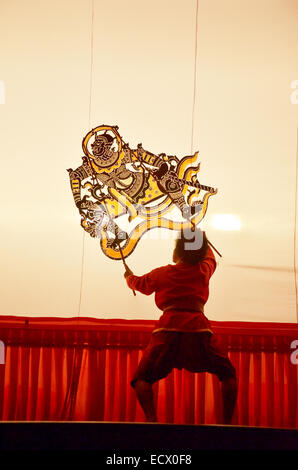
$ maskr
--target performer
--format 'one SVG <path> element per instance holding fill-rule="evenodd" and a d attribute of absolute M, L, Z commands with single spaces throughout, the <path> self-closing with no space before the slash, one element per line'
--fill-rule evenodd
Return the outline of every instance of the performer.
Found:
<path fill-rule="evenodd" d="M 138 400 L 146 415 L 146 421 L 156 422 L 157 418 L 153 398 L 152 384 L 168 375 L 173 368 L 184 369 L 193 372 L 207 372 L 217 375 L 222 384 L 223 408 L 223 423 L 228 425 L 231 421 L 237 397 L 237 385 L 235 369 L 228 357 L 217 345 L 210 323 L 204 314 L 204 305 L 207 301 L 209 296 L 209 281 L 216 268 L 216 261 L 212 250 L 208 244 L 205 232 L 196 229 L 191 240 L 189 234 L 182 233 L 177 240 L 173 254 L 173 264 L 157 268 L 142 276 L 137 276 L 127 267 L 124 276 L 129 287 L 146 295 L 151 295 L 155 291 L 155 300 L 157 307 L 164 311 L 151 335 L 151 339 L 145 351 L 131 382 L 131 386 L 135 389 Z"/>

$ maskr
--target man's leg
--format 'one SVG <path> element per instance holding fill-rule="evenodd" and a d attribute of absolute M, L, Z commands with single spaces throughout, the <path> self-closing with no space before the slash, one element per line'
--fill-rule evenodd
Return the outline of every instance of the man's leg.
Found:
<path fill-rule="evenodd" d="M 164 378 L 170 373 L 174 366 L 175 355 L 177 351 L 180 340 L 180 334 L 176 332 L 169 332 L 159 331 L 151 336 L 151 339 L 143 354 L 142 358 L 134 375 L 131 381 L 131 385 L 135 389 L 138 401 L 145 413 L 147 422 L 156 422 L 157 419 L 153 396 L 152 384 Z"/>
<path fill-rule="evenodd" d="M 222 381 L 223 410 L 223 420 L 224 424 L 230 424 L 233 414 L 236 402 L 237 396 L 237 383 L 235 378 L 227 378 Z"/>
<path fill-rule="evenodd" d="M 137 398 L 141 406 L 145 413 L 147 422 L 157 422 L 156 412 L 154 404 L 152 385 L 148 382 L 139 379 L 135 383 L 135 389 L 137 396 Z"/>
<path fill-rule="evenodd" d="M 205 370 L 216 375 L 222 383 L 221 388 L 223 400 L 223 424 L 230 424 L 232 419 L 237 397 L 237 384 L 236 371 L 227 354 L 219 348 L 216 337 L 212 335 L 212 336 L 201 333 L 201 340 L 203 351 L 203 358 L 205 362 Z"/>

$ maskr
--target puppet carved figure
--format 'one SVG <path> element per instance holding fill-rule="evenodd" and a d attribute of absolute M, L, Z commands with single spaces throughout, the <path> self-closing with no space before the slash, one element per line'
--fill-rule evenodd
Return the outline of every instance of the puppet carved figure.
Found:
<path fill-rule="evenodd" d="M 90 131 L 84 138 L 82 144 L 84 154 L 82 165 L 75 169 L 68 169 L 71 187 L 75 203 L 81 215 L 81 225 L 91 236 L 100 238 L 101 247 L 106 256 L 116 260 L 127 257 L 132 253 L 143 234 L 154 228 L 166 228 L 172 230 L 181 230 L 190 224 L 194 226 L 200 223 L 206 213 L 209 196 L 216 194 L 217 189 L 200 184 L 197 177 L 200 169 L 198 161 L 198 152 L 191 156 L 186 156 L 180 160 L 175 156 L 168 156 L 164 153 L 156 155 L 144 149 L 140 143 L 134 150 L 121 137 L 116 126 L 101 125 Z M 121 217 L 128 215 L 129 231 L 121 229 Z M 176 207 L 182 220 L 177 221 L 171 213 Z"/>

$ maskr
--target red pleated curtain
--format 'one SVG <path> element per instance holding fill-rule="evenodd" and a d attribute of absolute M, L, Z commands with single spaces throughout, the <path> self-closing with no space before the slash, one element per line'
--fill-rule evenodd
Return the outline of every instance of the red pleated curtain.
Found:
<path fill-rule="evenodd" d="M 0 419 L 7 421 L 13 420 L 48 421 L 116 421 L 139 422 L 144 420 L 144 416 L 130 385 L 130 381 L 154 327 L 154 321 L 134 320 L 102 320 L 91 318 L 37 318 L 2 316 L 0 320 L 0 339 L 5 349 L 5 363 L 0 365 Z M 210 322 L 222 348 L 226 350 L 237 372 L 239 390 L 233 424 L 241 425 L 298 428 L 297 388 L 298 366 L 293 359 L 292 341 L 298 340 L 298 325 L 281 323 Z M 222 406 L 219 379 L 209 373 L 195 374 L 175 369 L 170 375 L 154 386 L 155 398 L 160 422 L 183 424 L 216 424 L 220 422 Z"/>

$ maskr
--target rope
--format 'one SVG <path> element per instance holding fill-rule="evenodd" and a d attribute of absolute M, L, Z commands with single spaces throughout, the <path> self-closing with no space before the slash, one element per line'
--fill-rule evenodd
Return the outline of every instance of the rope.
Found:
<path fill-rule="evenodd" d="M 90 75 L 89 86 L 89 101 L 88 122 L 88 129 L 90 129 L 91 123 L 92 96 L 93 78 L 94 45 L 94 0 L 91 0 L 91 23 L 90 46 L 90 72 L 89 77 Z M 79 301 L 78 310 L 78 318 L 80 315 L 82 299 L 83 284 L 84 276 L 85 252 L 85 243 L 86 233 L 84 229 L 83 234 L 82 245 L 82 249 L 81 268 Z"/>

